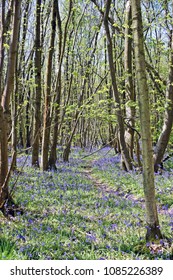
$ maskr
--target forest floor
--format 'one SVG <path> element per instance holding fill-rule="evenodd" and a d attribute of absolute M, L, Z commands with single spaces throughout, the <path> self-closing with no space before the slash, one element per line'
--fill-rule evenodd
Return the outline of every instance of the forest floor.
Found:
<path fill-rule="evenodd" d="M 150 244 L 145 242 L 145 207 L 142 182 L 142 175 L 139 171 L 125 172 L 120 169 L 120 155 L 115 155 L 114 151 L 108 147 L 101 150 L 91 156 L 83 157 L 90 152 L 79 148 L 73 148 L 71 154 L 69 163 L 62 163 L 60 151 L 57 166 L 57 171 L 42 172 L 31 167 L 31 156 L 22 155 L 18 159 L 18 169 L 23 171 L 19 174 L 13 174 L 10 184 L 11 190 L 15 183 L 14 194 L 15 201 L 24 209 L 23 215 L 18 214 L 14 219 L 6 219 L 0 213 L 0 259 L 78 259 L 82 260 L 97 259 L 173 259 L 173 250 L 165 240 L 158 240 L 158 244 Z M 172 241 L 173 221 L 173 165 L 170 158 L 162 174 L 155 174 L 156 194 L 161 232 Z M 22 168 L 24 161 L 26 165 Z"/>

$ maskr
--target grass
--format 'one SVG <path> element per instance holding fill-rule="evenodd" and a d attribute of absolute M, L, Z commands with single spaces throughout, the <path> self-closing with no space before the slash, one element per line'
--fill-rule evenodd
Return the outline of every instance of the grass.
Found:
<path fill-rule="evenodd" d="M 107 259 L 172 259 L 172 252 L 170 248 L 161 249 L 156 252 L 151 250 L 145 242 L 145 208 L 143 199 L 142 174 L 134 172 L 127 173 L 120 170 L 119 165 L 119 157 L 115 155 L 111 150 L 108 154 L 106 148 L 98 153 L 84 159 L 80 159 L 86 152 L 74 147 L 72 151 L 70 162 L 65 164 L 59 160 L 56 172 L 42 172 L 30 166 L 30 158 L 28 157 L 27 163 L 23 171 L 18 180 L 15 192 L 14 200 L 24 208 L 24 215 L 19 215 L 12 221 L 4 219 L 2 215 L 0 217 L 1 226 L 0 227 L 0 259 L 57 259 L 61 260 L 66 259 L 78 259 L 82 260 Z M 173 202 L 173 197 L 171 193 L 173 182 L 171 169 L 165 173 L 156 176 L 156 185 L 159 216 L 161 228 L 165 235 L 171 238 L 173 227 L 173 210 L 171 213 L 171 209 Z M 86 166 L 91 169 L 93 180 L 85 175 Z M 25 159 L 25 155 L 18 159 L 19 169 Z M 12 187 L 17 175 L 14 174 L 9 185 Z M 93 182 L 98 181 L 102 184 L 99 186 Z"/>

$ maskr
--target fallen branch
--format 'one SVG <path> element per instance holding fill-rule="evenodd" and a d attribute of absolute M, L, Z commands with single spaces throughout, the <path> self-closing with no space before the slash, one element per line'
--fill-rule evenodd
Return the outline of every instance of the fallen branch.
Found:
<path fill-rule="evenodd" d="M 98 152 L 103 149 L 108 145 L 112 143 L 117 137 L 116 137 L 110 141 L 104 145 L 104 146 L 93 152 L 88 155 L 83 156 L 81 159 L 83 159 L 92 155 Z"/>

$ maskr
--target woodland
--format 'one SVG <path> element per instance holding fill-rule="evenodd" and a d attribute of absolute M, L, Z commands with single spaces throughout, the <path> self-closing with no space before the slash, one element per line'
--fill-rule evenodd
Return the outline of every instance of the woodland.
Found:
<path fill-rule="evenodd" d="M 161 259 L 168 260 L 173 259 L 173 137 L 172 133 L 173 117 L 173 1 L 167 0 L 25 0 L 0 0 L 0 259 L 60 259 L 124 259 Z"/>

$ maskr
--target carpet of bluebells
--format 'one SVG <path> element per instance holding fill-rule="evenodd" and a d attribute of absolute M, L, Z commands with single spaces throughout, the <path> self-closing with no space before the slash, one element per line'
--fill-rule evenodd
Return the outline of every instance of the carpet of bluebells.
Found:
<path fill-rule="evenodd" d="M 105 148 L 90 156 L 84 158 L 83 156 L 89 154 L 88 150 L 82 150 L 78 148 L 73 148 L 71 154 L 69 163 L 63 163 L 60 154 L 57 163 L 57 171 L 52 171 L 42 172 L 38 169 L 31 167 L 31 156 L 22 155 L 18 159 L 18 170 L 22 169 L 20 176 L 17 173 L 12 175 L 10 183 L 10 189 L 18 176 L 14 191 L 14 196 L 15 200 L 24 210 L 23 216 L 19 214 L 12 220 L 5 219 L 0 213 L 0 259 L 17 259 L 21 260 L 28 259 L 56 260 L 71 259 L 87 260 L 112 259 L 173 259 L 173 254 L 172 249 L 160 246 L 158 244 L 157 251 L 151 250 L 145 240 L 146 227 L 145 226 L 145 205 L 143 196 L 142 175 L 140 171 L 133 171 L 128 173 L 120 169 L 120 156 L 115 154 L 110 148 Z M 170 159 L 162 173 L 155 175 L 156 185 L 156 194 L 161 230 L 163 234 L 172 240 L 173 226 L 173 165 Z M 26 165 L 22 168 L 24 161 Z"/>

